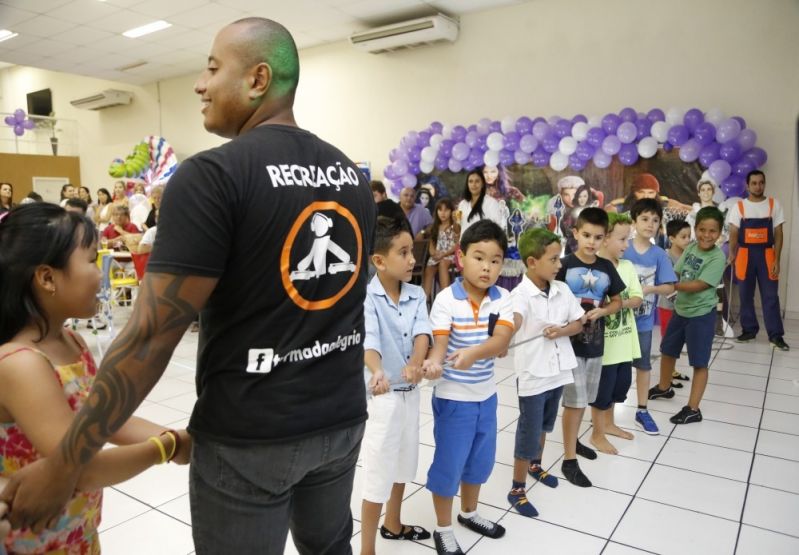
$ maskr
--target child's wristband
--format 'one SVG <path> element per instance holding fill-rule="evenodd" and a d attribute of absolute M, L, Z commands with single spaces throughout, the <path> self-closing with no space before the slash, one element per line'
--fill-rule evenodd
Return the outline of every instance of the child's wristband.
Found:
<path fill-rule="evenodd" d="M 178 432 L 172 429 L 165 431 L 173 437 L 174 443 L 174 448 L 171 454 L 168 458 L 168 462 L 173 461 L 175 457 L 180 450 L 181 440 L 180 436 Z"/>
<path fill-rule="evenodd" d="M 147 439 L 151 442 L 157 447 L 161 457 L 161 459 L 158 464 L 164 464 L 167 460 L 166 450 L 163 442 L 157 436 L 152 436 Z"/>

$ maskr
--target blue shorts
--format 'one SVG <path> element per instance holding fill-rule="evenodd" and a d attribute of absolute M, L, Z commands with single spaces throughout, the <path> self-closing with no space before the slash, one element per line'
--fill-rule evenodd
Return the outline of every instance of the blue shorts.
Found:
<path fill-rule="evenodd" d="M 554 389 L 535 395 L 519 397 L 519 403 L 520 415 L 518 420 L 515 441 L 514 458 L 522 460 L 531 461 L 541 459 L 541 449 L 540 440 L 542 433 L 549 433 L 553 431 L 563 389 L 563 385 Z"/>
<path fill-rule="evenodd" d="M 715 309 L 704 315 L 690 318 L 682 317 L 675 311 L 670 319 L 666 333 L 661 343 L 660 350 L 662 354 L 679 359 L 683 345 L 687 344 L 688 357 L 690 366 L 697 368 L 707 368 L 710 360 L 715 331 L 716 317 Z"/>
<path fill-rule="evenodd" d="M 461 481 L 470 484 L 482 484 L 487 481 L 492 471 L 495 459 L 497 430 L 497 394 L 483 401 L 479 402 L 457 401 L 433 397 L 432 404 L 434 419 L 434 436 L 436 444 L 433 461 L 429 470 L 426 487 L 434 494 L 444 497 L 454 497 L 457 493 Z"/>
<path fill-rule="evenodd" d="M 632 361 L 632 367 L 642 370 L 651 370 L 652 368 L 650 358 L 652 339 L 652 330 L 647 331 L 638 331 L 638 338 L 640 349 L 640 357 Z"/>
<path fill-rule="evenodd" d="M 632 367 L 630 361 L 602 366 L 602 370 L 596 400 L 589 405 L 600 410 L 606 410 L 611 408 L 614 403 L 623 403 L 626 399 L 627 393 L 630 387 L 632 378 Z"/>

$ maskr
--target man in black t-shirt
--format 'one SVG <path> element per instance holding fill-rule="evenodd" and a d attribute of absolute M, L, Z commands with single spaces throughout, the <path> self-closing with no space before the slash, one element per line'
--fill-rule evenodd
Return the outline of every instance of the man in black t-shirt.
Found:
<path fill-rule="evenodd" d="M 198 398 L 188 427 L 194 440 L 190 480 L 193 532 L 197 553 L 282 553 L 289 528 L 300 553 L 348 553 L 352 527 L 349 502 L 366 411 L 363 371 L 364 306 L 367 261 L 377 213 L 367 181 L 355 165 L 337 149 L 296 126 L 292 109 L 300 65 L 293 39 L 285 28 L 270 20 L 249 17 L 223 28 L 214 41 L 206 69 L 195 84 L 207 131 L 232 139 L 228 144 L 195 155 L 181 164 L 166 190 L 159 215 L 158 234 L 133 315 L 105 357 L 88 401 L 75 419 L 60 448 L 32 469 L 13 504 L 27 524 L 44 523 L 62 509 L 87 461 L 129 417 L 161 376 L 175 347 L 198 311 L 202 311 L 196 380 Z"/>
<path fill-rule="evenodd" d="M 383 216 L 395 219 L 407 219 L 404 212 L 398 203 L 388 197 L 384 184 L 380 181 L 376 180 L 371 180 L 370 187 L 373 193 L 373 197 L 377 206 L 378 216 Z"/>

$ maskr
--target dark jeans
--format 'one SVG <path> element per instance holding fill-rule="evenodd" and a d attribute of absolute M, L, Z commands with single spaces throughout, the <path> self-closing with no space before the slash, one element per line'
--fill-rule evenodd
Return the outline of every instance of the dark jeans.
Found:
<path fill-rule="evenodd" d="M 769 339 L 781 338 L 784 334 L 778 292 L 778 280 L 772 280 L 769 276 L 769 271 L 763 249 L 750 248 L 748 265 L 745 279 L 738 282 L 740 298 L 740 320 L 743 333 L 757 334 L 760 328 L 756 314 L 754 304 L 755 286 L 759 286 L 764 323 Z"/>
<path fill-rule="evenodd" d="M 363 424 L 284 444 L 233 446 L 195 438 L 190 471 L 190 494 L 193 538 L 197 555 L 226 555 L 231 553 L 277 555 L 283 554 L 289 528 L 299 554 L 351 554 L 352 519 L 350 505 L 354 474 L 364 428 Z"/>

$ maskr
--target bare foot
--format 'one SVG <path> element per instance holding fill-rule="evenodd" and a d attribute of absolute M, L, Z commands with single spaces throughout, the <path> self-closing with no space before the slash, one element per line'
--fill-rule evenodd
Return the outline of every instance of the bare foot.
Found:
<path fill-rule="evenodd" d="M 611 426 L 607 426 L 606 430 L 606 434 L 621 438 L 623 439 L 630 440 L 634 439 L 634 435 L 630 432 L 620 428 L 617 426 L 613 425 Z"/>
<path fill-rule="evenodd" d="M 607 439 L 604 435 L 600 435 L 592 434 L 590 439 L 590 443 L 599 451 L 603 453 L 614 455 L 618 454 L 617 450 Z"/>

